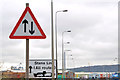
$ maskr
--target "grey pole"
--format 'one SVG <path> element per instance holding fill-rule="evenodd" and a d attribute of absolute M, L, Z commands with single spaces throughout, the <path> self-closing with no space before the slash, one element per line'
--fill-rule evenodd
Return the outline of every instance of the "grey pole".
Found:
<path fill-rule="evenodd" d="M 54 33 L 53 30 L 54 32 L 53 28 L 54 30 L 53 25 L 53 0 L 51 0 L 51 46 L 52 58 L 52 80 L 54 80 Z"/>
<path fill-rule="evenodd" d="M 62 32 L 62 78 L 65 76 L 64 71 L 64 56 L 65 58 L 64 53 L 64 39 L 63 41 L 64 33 L 67 32 L 72 32 L 69 30 L 67 31 Z"/>
<path fill-rule="evenodd" d="M 65 31 L 63 32 L 62 33 L 62 79 L 64 76 L 64 50 L 63 39 L 63 35 Z"/>
<path fill-rule="evenodd" d="M 67 12 L 69 10 L 59 10 L 61 11 L 57 11 L 55 14 L 55 27 L 56 39 L 56 79 L 58 75 L 58 65 L 57 52 L 57 13 L 60 12 Z"/>
<path fill-rule="evenodd" d="M 26 39 L 26 80 L 29 80 L 29 39 Z M 26 7 L 29 7 L 29 3 L 26 3 Z"/>
<path fill-rule="evenodd" d="M 26 39 L 26 80 L 29 80 L 29 39 Z"/>
<path fill-rule="evenodd" d="M 66 70 L 66 52 L 64 50 L 64 73 Z"/>
<path fill-rule="evenodd" d="M 66 72 L 67 66 L 67 60 L 66 55 L 66 51 L 72 51 L 70 50 L 64 50 L 64 72 Z M 69 44 L 68 42 L 67 44 Z"/>
<path fill-rule="evenodd" d="M 57 54 L 57 13 L 56 11 L 55 18 L 55 25 L 56 37 L 56 79 L 58 76 L 58 67 Z"/>

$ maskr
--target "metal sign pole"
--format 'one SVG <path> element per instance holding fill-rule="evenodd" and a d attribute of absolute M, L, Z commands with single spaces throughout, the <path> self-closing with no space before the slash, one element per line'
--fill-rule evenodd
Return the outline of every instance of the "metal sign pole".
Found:
<path fill-rule="evenodd" d="M 29 39 L 26 39 L 26 80 L 29 80 Z"/>
<path fill-rule="evenodd" d="M 29 80 L 29 39 L 26 39 L 26 80 Z M 29 3 L 26 3 L 26 7 L 29 7 Z"/>
<path fill-rule="evenodd" d="M 26 80 L 29 80 L 29 39 L 26 39 Z M 26 3 L 26 7 L 29 7 L 29 3 Z"/>
<path fill-rule="evenodd" d="M 29 80 L 29 39 L 26 39 L 26 80 Z"/>
<path fill-rule="evenodd" d="M 54 36 L 53 23 L 53 0 L 51 0 L 51 41 L 52 39 L 51 43 L 52 41 L 52 47 L 51 45 L 52 51 L 52 80 L 54 80 Z"/>

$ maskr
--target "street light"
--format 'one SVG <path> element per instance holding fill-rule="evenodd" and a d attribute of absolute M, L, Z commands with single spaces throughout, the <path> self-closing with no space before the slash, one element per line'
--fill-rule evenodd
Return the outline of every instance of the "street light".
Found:
<path fill-rule="evenodd" d="M 56 39 L 56 76 L 59 76 L 58 75 L 58 66 L 57 62 L 58 64 L 57 59 L 57 13 L 60 12 L 67 12 L 69 10 L 59 10 L 61 11 L 57 11 L 55 14 L 55 27 Z M 57 78 L 58 77 L 56 77 L 56 78 Z"/>
<path fill-rule="evenodd" d="M 71 30 L 66 31 L 62 32 L 62 79 L 64 76 L 64 48 L 63 37 L 65 32 L 71 32 Z"/>
<path fill-rule="evenodd" d="M 72 51 L 70 50 L 64 50 L 64 64 L 63 62 L 64 66 L 64 71 L 66 71 L 66 52 L 68 51 Z M 70 42 L 66 42 L 66 44 L 65 42 L 63 46 L 70 44 Z"/>
<path fill-rule="evenodd" d="M 70 51 L 72 50 L 64 50 L 64 69 L 66 73 L 66 67 L 67 63 L 66 52 Z M 66 43 L 69 44 L 71 43 Z"/>

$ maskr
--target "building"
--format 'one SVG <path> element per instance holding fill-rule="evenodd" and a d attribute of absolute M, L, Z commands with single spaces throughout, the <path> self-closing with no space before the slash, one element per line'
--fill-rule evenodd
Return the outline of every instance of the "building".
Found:
<path fill-rule="evenodd" d="M 22 72 L 18 71 L 20 72 L 15 72 L 8 70 L 4 71 L 2 71 L 2 78 L 25 78 L 25 72 Z"/>

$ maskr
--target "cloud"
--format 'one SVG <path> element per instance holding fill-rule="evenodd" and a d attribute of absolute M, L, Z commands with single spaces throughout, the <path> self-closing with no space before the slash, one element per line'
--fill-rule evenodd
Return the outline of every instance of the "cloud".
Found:
<path fill-rule="evenodd" d="M 97 64 L 108 64 L 107 62 L 111 60 L 115 57 L 117 56 L 118 37 L 117 12 L 117 0 L 88 0 L 81 0 L 83 1 L 77 0 L 64 0 L 56 1 L 54 0 L 54 22 L 55 20 L 55 12 L 59 10 L 63 10 L 66 9 L 69 11 L 65 13 L 62 13 L 64 12 L 58 13 L 57 18 L 58 38 L 58 56 L 59 68 L 61 68 L 62 42 L 62 32 L 67 30 L 71 30 L 73 32 L 69 33 L 65 33 L 64 36 L 64 43 L 68 41 L 70 41 L 70 45 L 66 46 L 66 49 L 71 49 L 71 52 L 66 52 L 68 53 L 67 55 L 68 63 L 73 62 L 70 64 L 74 64 L 74 68 L 80 66 L 84 65 L 88 65 L 88 62 L 94 65 Z M 46 39 L 38 40 L 30 40 L 30 58 L 44 59 L 51 58 L 51 14 L 50 9 L 51 11 L 50 1 L 46 0 L 35 0 L 37 1 L 29 0 L 25 1 L 23 0 L 19 1 L 13 0 L 2 0 L 0 3 L 2 6 L 2 11 L 0 8 L 0 13 L 2 16 L 0 15 L 0 20 L 2 28 L 0 28 L 0 29 L 2 33 L 1 34 L 0 41 L 2 42 L 1 46 L 3 59 L 6 64 L 19 63 L 21 60 L 24 64 L 25 62 L 25 40 L 12 40 L 8 38 L 10 34 L 20 17 L 25 8 L 25 3 L 29 1 L 30 7 L 35 16 L 37 20 L 40 24 L 47 37 Z M 73 67 L 73 66 L 72 66 L 68 64 L 68 67 Z M 73 55 L 72 57 L 69 55 Z"/>

